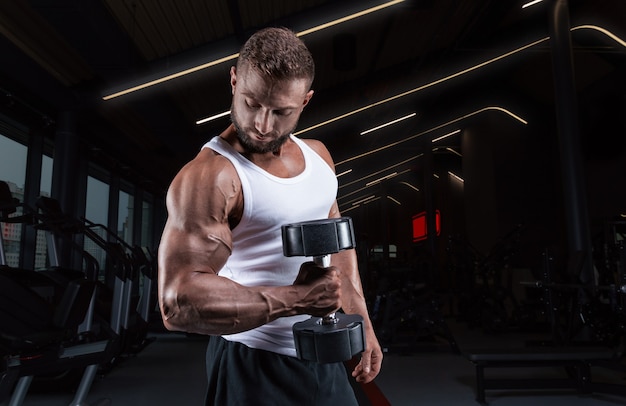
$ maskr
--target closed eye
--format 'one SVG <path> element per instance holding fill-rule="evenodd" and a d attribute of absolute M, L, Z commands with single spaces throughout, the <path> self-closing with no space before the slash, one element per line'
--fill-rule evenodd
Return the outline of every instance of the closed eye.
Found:
<path fill-rule="evenodd" d="M 245 105 L 250 109 L 256 109 L 260 108 L 260 105 L 257 103 L 250 101 L 246 99 L 245 100 Z"/>
<path fill-rule="evenodd" d="M 291 109 L 286 109 L 288 110 L 275 110 L 273 111 L 274 115 L 281 116 L 288 116 L 293 113 Z"/>

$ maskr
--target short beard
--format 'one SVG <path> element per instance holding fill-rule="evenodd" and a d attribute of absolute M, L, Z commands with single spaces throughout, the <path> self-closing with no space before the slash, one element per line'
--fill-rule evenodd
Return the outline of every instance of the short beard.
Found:
<path fill-rule="evenodd" d="M 249 153 L 256 153 L 260 154 L 269 153 L 275 153 L 279 151 L 281 146 L 288 140 L 290 135 L 293 130 L 269 142 L 259 145 L 255 144 L 248 135 L 246 131 L 240 126 L 232 108 L 231 109 L 231 121 L 236 129 L 237 137 L 244 149 Z"/>

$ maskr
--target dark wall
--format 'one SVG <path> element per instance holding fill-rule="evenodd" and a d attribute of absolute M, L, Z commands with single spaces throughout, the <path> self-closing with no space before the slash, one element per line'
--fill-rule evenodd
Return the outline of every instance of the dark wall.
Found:
<path fill-rule="evenodd" d="M 486 256 L 521 226 L 516 253 L 509 266 L 529 269 L 538 276 L 543 266 L 543 254 L 547 249 L 555 256 L 557 265 L 563 269 L 567 263 L 567 238 L 568 226 L 565 221 L 563 192 L 558 132 L 553 111 L 537 106 L 537 111 L 525 117 L 529 123 L 525 125 L 500 112 L 489 112 L 465 127 L 462 134 L 462 158 L 456 158 L 460 164 L 458 173 L 465 181 L 460 182 L 448 175 L 446 168 L 450 168 L 450 157 L 434 154 L 430 166 L 420 159 L 410 176 L 412 181 L 422 190 L 409 196 L 400 192 L 398 181 L 391 180 L 384 185 L 390 195 L 403 196 L 401 207 L 385 199 L 352 211 L 359 236 L 367 246 L 363 250 L 364 255 L 376 244 L 394 244 L 398 246 L 399 258 L 412 266 L 424 268 L 430 281 L 443 288 L 453 287 L 458 277 L 451 268 L 460 265 L 451 261 L 451 251 L 459 248 L 449 237 L 462 238 L 480 255 Z M 602 236 L 607 221 L 626 219 L 619 214 L 626 213 L 626 87 L 619 75 L 609 75 L 604 82 L 580 91 L 580 105 L 585 107 L 579 113 L 586 195 L 591 233 L 594 240 Z M 424 184 L 429 170 L 439 174 L 432 184 L 433 208 L 441 211 L 441 235 L 433 242 L 413 242 L 411 236 L 411 217 L 427 208 Z"/>
<path fill-rule="evenodd" d="M 463 139 L 463 171 L 465 178 L 465 210 L 467 221 L 467 237 L 472 245 L 483 255 L 488 255 L 495 245 L 521 225 L 522 233 L 515 265 L 526 268 L 539 266 L 543 249 L 561 245 L 562 215 L 562 201 L 558 169 L 559 160 L 555 134 L 550 123 L 540 119 L 530 120 L 526 126 L 502 114 L 495 113 L 464 131 Z"/>

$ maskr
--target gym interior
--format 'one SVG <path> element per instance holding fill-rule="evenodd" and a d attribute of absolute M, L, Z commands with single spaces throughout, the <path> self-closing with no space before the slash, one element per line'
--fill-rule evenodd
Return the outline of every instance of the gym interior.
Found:
<path fill-rule="evenodd" d="M 394 0 L 269 0 L 262 2 L 243 0 L 23 0 L 0 2 L 0 280 L 0 401 L 2 405 L 139 405 L 202 404 L 206 337 L 165 331 L 156 303 L 157 249 L 166 219 L 165 196 L 173 176 L 212 137 L 229 125 L 230 90 L 228 73 L 243 42 L 260 27 L 285 26 L 296 32 L 310 48 L 316 63 L 315 95 L 303 113 L 294 135 L 323 141 L 335 160 L 340 211 L 353 220 L 362 283 L 372 320 L 386 355 L 381 373 L 372 384 L 354 386 L 362 405 L 545 405 L 563 402 L 572 405 L 617 405 L 626 403 L 626 175 L 626 2 L 619 0 Z"/>

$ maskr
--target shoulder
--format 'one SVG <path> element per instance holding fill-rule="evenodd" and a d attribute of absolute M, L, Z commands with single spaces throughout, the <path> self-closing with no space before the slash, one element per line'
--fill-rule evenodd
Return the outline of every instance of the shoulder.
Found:
<path fill-rule="evenodd" d="M 208 148 L 203 148 L 199 153 L 180 170 L 172 182 L 172 186 L 183 186 L 189 183 L 199 186 L 204 185 L 209 185 L 226 180 L 230 182 L 234 181 L 238 183 L 239 179 L 236 170 L 229 160 L 213 150 Z"/>
<path fill-rule="evenodd" d="M 323 160 L 326 161 L 334 172 L 334 163 L 332 157 L 330 153 L 326 147 L 323 142 L 315 139 L 303 139 L 299 139 L 302 141 L 315 152 L 322 157 Z"/>
<path fill-rule="evenodd" d="M 206 216 L 220 213 L 230 215 L 237 206 L 237 202 L 241 199 L 241 182 L 235 168 L 229 160 L 209 148 L 203 148 L 197 155 L 180 170 L 171 183 L 167 195 L 167 206 L 170 213 L 176 212 L 183 216 L 198 215 Z"/>

